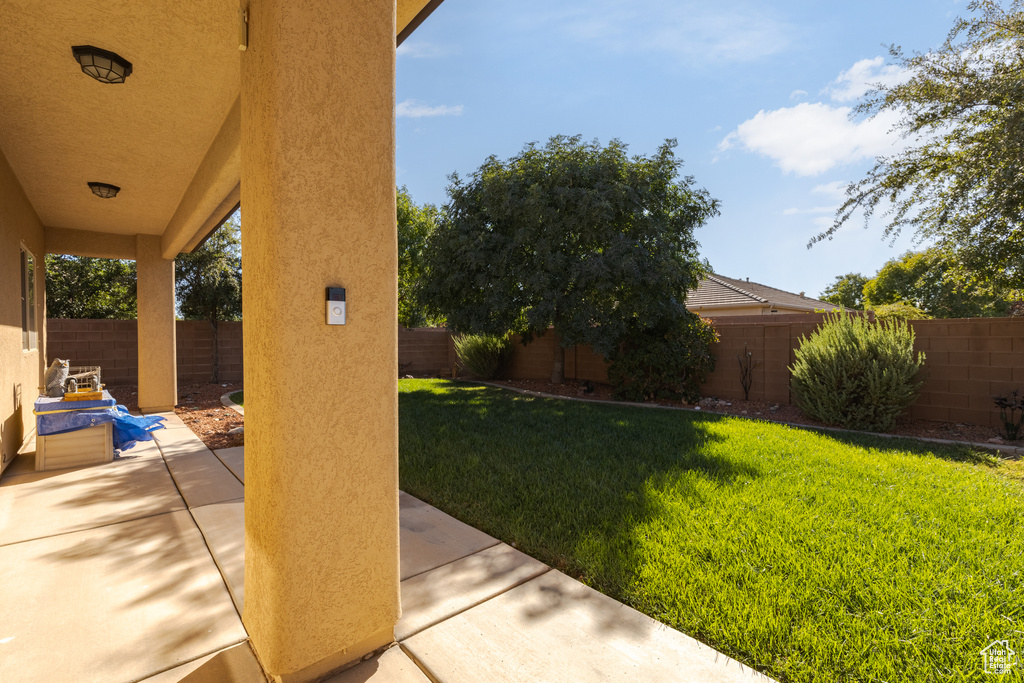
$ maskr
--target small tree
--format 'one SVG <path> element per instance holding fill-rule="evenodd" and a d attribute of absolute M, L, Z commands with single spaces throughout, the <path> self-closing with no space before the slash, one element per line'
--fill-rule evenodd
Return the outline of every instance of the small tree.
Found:
<path fill-rule="evenodd" d="M 875 276 L 862 285 L 867 308 L 877 308 L 883 305 L 904 302 L 928 314 L 922 317 L 953 318 L 985 317 L 1005 315 L 1010 307 L 1006 297 L 973 283 L 956 282 L 951 275 L 951 266 L 946 256 L 936 248 L 920 252 L 908 252 L 885 263 Z"/>
<path fill-rule="evenodd" d="M 137 318 L 136 283 L 136 266 L 134 261 L 95 258 L 48 254 L 46 258 L 46 275 L 45 279 L 47 314 L 51 318 L 115 319 L 128 320 Z"/>
<path fill-rule="evenodd" d="M 851 309 L 863 310 L 864 306 L 863 288 L 869 279 L 859 273 L 849 273 L 842 276 L 837 276 L 834 282 L 821 293 L 819 299 Z"/>
<path fill-rule="evenodd" d="M 921 240 L 932 241 L 951 257 L 952 276 L 959 281 L 980 281 L 1017 287 L 1024 278 L 1024 210 L 1024 92 L 1021 75 L 1024 65 L 1024 1 L 975 0 L 966 6 L 973 16 L 957 19 L 945 42 L 937 50 L 907 55 L 894 46 L 890 53 L 909 77 L 867 93 L 857 113 L 897 112 L 901 117 L 896 127 L 910 143 L 901 151 L 879 159 L 862 180 L 850 185 L 833 225 L 811 241 L 828 239 L 858 212 L 868 221 L 876 212 L 886 220 L 885 237 L 890 238 L 911 229 Z"/>
<path fill-rule="evenodd" d="M 692 177 L 677 178 L 682 162 L 674 157 L 675 140 L 666 141 L 652 157 L 628 156 L 626 145 L 615 139 L 603 148 L 598 142 L 584 143 L 580 137 L 555 136 L 543 148 L 531 143 L 518 155 L 504 162 L 492 156 L 465 182 L 453 174 L 442 221 L 427 245 L 423 298 L 456 331 L 502 336 L 511 331 L 521 334 L 525 343 L 553 326 L 555 336 L 552 382 L 564 380 L 564 347 L 587 343 L 601 354 L 612 354 L 626 338 L 680 318 L 685 312 L 685 295 L 709 268 L 699 257 L 693 231 L 718 212 L 718 202 L 694 187 Z"/>
<path fill-rule="evenodd" d="M 242 285 L 240 227 L 240 214 L 236 212 L 224 225 L 210 236 L 204 245 L 187 254 L 179 254 L 176 263 L 177 295 L 180 313 L 185 319 L 210 321 L 212 333 L 212 382 L 219 382 L 218 322 L 241 319 L 242 305 L 241 297 Z"/>
<path fill-rule="evenodd" d="M 931 319 L 932 317 L 920 309 L 905 301 L 902 301 L 871 308 L 876 321 L 897 320 L 901 320 L 908 323 L 913 320 L 918 320 Z"/>
<path fill-rule="evenodd" d="M 398 319 L 400 324 L 408 328 L 441 324 L 444 320 L 430 316 L 419 300 L 418 292 L 423 272 L 423 255 L 428 239 L 436 227 L 439 213 L 436 207 L 430 204 L 418 206 L 414 203 L 405 187 L 399 187 L 397 193 L 398 276 Z"/>

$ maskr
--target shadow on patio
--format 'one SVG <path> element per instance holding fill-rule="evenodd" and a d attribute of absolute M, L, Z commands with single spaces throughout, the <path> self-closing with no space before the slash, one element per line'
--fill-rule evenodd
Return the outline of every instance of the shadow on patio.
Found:
<path fill-rule="evenodd" d="M 27 453 L 0 480 L 0 575 L 8 589 L 0 600 L 0 611 L 9 616 L 0 633 L 0 681 L 73 680 L 109 683 L 119 681 L 265 681 L 249 646 L 240 615 L 244 602 L 244 509 L 240 496 L 244 473 L 242 448 L 211 452 L 194 435 L 172 418 L 154 442 L 140 444 L 127 458 L 90 468 L 34 473 Z M 682 671 L 693 681 L 767 680 L 717 652 L 593 590 L 411 496 L 400 493 L 402 617 L 395 629 L 398 645 L 335 677 L 334 682 L 561 680 L 677 681 Z"/>

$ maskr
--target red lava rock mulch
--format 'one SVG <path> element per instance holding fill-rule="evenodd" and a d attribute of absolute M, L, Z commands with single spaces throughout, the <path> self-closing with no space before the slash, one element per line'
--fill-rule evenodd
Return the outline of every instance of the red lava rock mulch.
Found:
<path fill-rule="evenodd" d="M 202 384 L 182 385 L 178 387 L 179 402 L 174 411 L 190 429 L 212 450 L 243 445 L 244 439 L 243 434 L 228 434 L 229 430 L 243 425 L 243 416 L 221 404 L 221 395 L 242 389 L 242 383 Z M 122 385 L 105 387 L 116 399 L 130 410 L 137 411 L 137 387 L 133 385 Z"/>
<path fill-rule="evenodd" d="M 795 405 L 752 400 L 723 400 L 712 397 L 705 397 L 699 406 L 704 410 L 775 422 L 781 422 L 820 427 L 826 426 L 808 417 Z M 896 427 L 889 433 L 903 436 L 980 443 L 989 443 L 992 438 L 1001 438 L 1000 432 L 995 427 L 904 418 L 898 419 Z M 585 382 L 570 379 L 560 386 L 544 380 L 494 380 L 493 383 L 530 391 L 591 400 L 613 400 L 611 387 L 605 384 L 591 383 L 589 393 Z M 680 401 L 657 400 L 650 402 L 660 405 L 694 409 L 696 406 Z M 1024 446 L 1024 439 L 1012 442 L 992 443 L 993 448 L 1002 445 Z"/>

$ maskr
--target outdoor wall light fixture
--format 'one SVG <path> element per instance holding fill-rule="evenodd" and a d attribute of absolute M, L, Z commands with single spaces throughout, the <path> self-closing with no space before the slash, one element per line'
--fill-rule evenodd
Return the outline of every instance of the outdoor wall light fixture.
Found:
<path fill-rule="evenodd" d="M 115 53 L 92 46 L 72 46 L 73 55 L 80 65 L 83 72 L 100 82 L 110 84 L 124 83 L 125 79 L 132 73 L 132 64 Z"/>
<path fill-rule="evenodd" d="M 117 195 L 121 188 L 111 184 L 96 182 L 88 182 L 88 185 L 91 190 L 96 196 L 106 199 L 112 198 Z"/>

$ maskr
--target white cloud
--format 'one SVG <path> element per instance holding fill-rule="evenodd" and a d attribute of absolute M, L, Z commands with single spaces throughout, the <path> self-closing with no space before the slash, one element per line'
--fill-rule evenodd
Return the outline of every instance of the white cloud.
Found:
<path fill-rule="evenodd" d="M 894 129 L 900 117 L 898 112 L 886 111 L 869 118 L 852 118 L 853 108 L 842 104 L 855 102 L 876 85 L 891 86 L 906 80 L 910 74 L 897 66 L 885 64 L 884 57 L 859 60 L 850 68 L 843 71 L 821 92 L 838 104 L 801 102 L 793 106 L 760 112 L 742 123 L 721 141 L 717 150 L 740 149 L 769 157 L 785 172 L 800 175 L 817 175 L 839 166 L 899 152 L 907 144 Z M 804 90 L 793 90 L 791 100 L 808 95 Z"/>
<path fill-rule="evenodd" d="M 846 196 L 846 189 L 850 183 L 844 181 L 833 181 L 828 183 L 817 185 L 811 189 L 812 193 L 824 195 L 834 201 L 837 205 L 843 202 Z"/>
<path fill-rule="evenodd" d="M 885 65 L 883 56 L 879 56 L 872 59 L 866 59 L 858 61 L 849 69 L 841 73 L 823 92 L 829 95 L 833 101 L 842 103 L 855 102 L 877 85 L 893 86 L 907 79 L 910 74 L 896 65 Z"/>
<path fill-rule="evenodd" d="M 723 139 L 719 146 L 720 151 L 737 148 L 770 157 L 785 172 L 800 175 L 818 175 L 839 165 L 857 162 L 895 151 L 894 145 L 900 138 L 889 132 L 898 120 L 898 114 L 886 112 L 872 118 L 860 121 L 850 120 L 850 107 L 835 107 L 822 103 L 801 103 L 792 107 L 760 112 L 740 125 Z"/>
<path fill-rule="evenodd" d="M 749 0 L 721 0 L 712 6 L 705 2 L 672 0 L 650 0 L 642 4 L 631 0 L 591 0 L 585 10 L 556 11 L 547 17 L 545 24 L 565 26 L 572 38 L 618 52 L 657 52 L 670 55 L 685 63 L 729 63 L 750 62 L 784 51 L 792 44 L 793 28 Z"/>
<path fill-rule="evenodd" d="M 795 208 L 789 208 L 784 210 L 783 215 L 819 214 L 830 214 L 835 212 L 837 206 L 818 206 L 820 207 L 803 208 L 805 209 Z"/>
<path fill-rule="evenodd" d="M 812 223 L 815 227 L 821 231 L 825 231 L 826 230 L 834 225 L 834 218 L 831 216 L 819 216 L 813 219 Z"/>
<path fill-rule="evenodd" d="M 788 208 L 783 211 L 783 215 L 787 216 L 798 215 L 810 215 L 815 216 L 811 223 L 820 229 L 824 229 L 832 225 L 836 211 L 845 200 L 845 193 L 848 183 L 844 181 L 834 181 L 817 185 L 810 190 L 812 194 L 821 195 L 832 203 L 828 205 L 803 208 Z"/>
<path fill-rule="evenodd" d="M 416 59 L 423 58 L 434 58 L 448 55 L 452 53 L 450 48 L 432 43 L 421 41 L 415 41 L 411 42 L 407 41 L 397 48 L 396 53 L 398 57 L 408 57 Z"/>
<path fill-rule="evenodd" d="M 432 106 L 425 104 L 413 99 L 408 99 L 401 102 L 396 105 L 396 117 L 419 118 L 423 117 L 446 116 L 460 116 L 463 112 L 463 105 L 440 105 Z"/>

